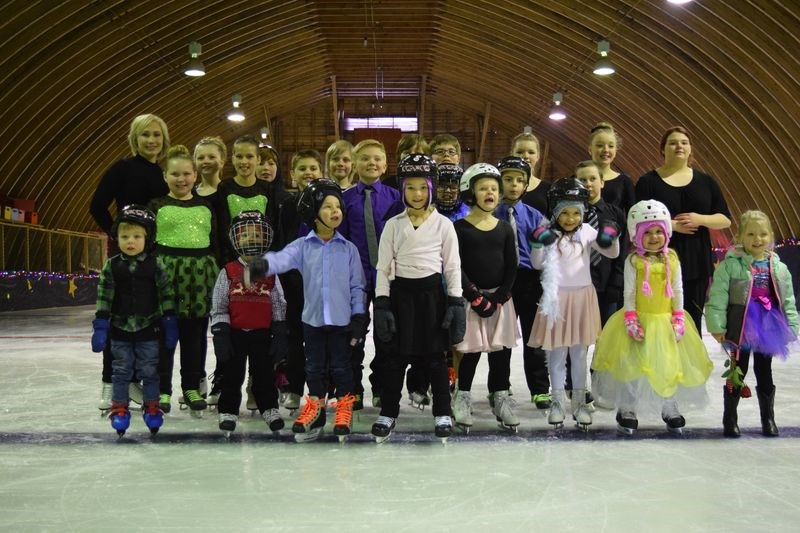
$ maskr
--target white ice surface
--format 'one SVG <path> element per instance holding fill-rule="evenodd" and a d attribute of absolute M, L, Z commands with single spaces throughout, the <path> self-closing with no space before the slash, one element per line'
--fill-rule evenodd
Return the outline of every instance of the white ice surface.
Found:
<path fill-rule="evenodd" d="M 588 436 L 569 426 L 555 433 L 530 402 L 524 380 L 520 346 L 513 351 L 512 383 L 522 422 L 518 435 L 510 435 L 497 428 L 486 399 L 486 361 L 480 362 L 474 388 L 476 425 L 470 435 L 453 436 L 446 446 L 433 438 L 431 413 L 412 410 L 404 399 L 396 434 L 385 444 L 377 446 L 367 434 L 378 413 L 368 402 L 355 424 L 356 435 L 342 447 L 329 432 L 320 443 L 296 444 L 287 428 L 277 440 L 267 434 L 263 421 L 243 410 L 238 429 L 229 443 L 223 437 L 211 412 L 199 421 L 175 406 L 157 437 L 152 441 L 136 411 L 127 437 L 119 441 L 107 420 L 97 414 L 102 357 L 89 349 L 91 307 L 0 313 L 0 528 L 4 531 L 122 531 L 144 529 L 152 531 L 468 531 L 800 531 L 800 411 L 797 407 L 800 353 L 773 365 L 777 391 L 774 414 L 782 435 L 774 440 L 761 437 L 756 398 L 740 403 L 741 439 L 729 440 L 721 437 L 723 357 L 714 340 L 704 337 L 716 366 L 707 386 L 712 403 L 704 413 L 686 413 L 687 427 L 683 437 L 668 436 L 660 420 L 641 417 L 639 432 L 632 439 L 616 436 L 613 411 L 597 410 Z M 174 387 L 180 388 L 177 368 Z"/>

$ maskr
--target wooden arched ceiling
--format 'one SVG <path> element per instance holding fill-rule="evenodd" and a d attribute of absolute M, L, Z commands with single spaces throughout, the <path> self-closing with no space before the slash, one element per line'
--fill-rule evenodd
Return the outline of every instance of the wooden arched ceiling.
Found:
<path fill-rule="evenodd" d="M 88 201 L 102 172 L 114 161 L 127 155 L 127 129 L 132 116 L 151 111 L 167 121 L 173 142 L 192 146 L 202 135 L 217 134 L 230 141 L 265 124 L 263 108 L 275 119 L 331 100 L 333 76 L 339 97 L 374 99 L 377 81 L 385 100 L 398 96 L 417 97 L 424 86 L 425 108 L 445 109 L 480 117 L 488 108 L 490 130 L 512 136 L 528 124 L 550 147 L 550 156 L 565 169 L 586 157 L 587 132 L 599 119 L 613 122 L 625 141 L 617 165 L 635 177 L 660 163 L 658 139 L 665 128 L 680 123 L 692 130 L 696 166 L 716 176 L 735 215 L 752 206 L 762 208 L 774 219 L 779 237 L 800 233 L 800 142 L 798 65 L 800 2 L 765 0 L 698 0 L 681 7 L 659 0 L 476 1 L 472 0 L 180 1 L 73 0 L 66 2 L 11 0 L 0 5 L 0 97 L 2 145 L 0 193 L 36 199 L 42 222 L 49 227 L 83 230 L 96 229 L 87 212 Z M 608 38 L 617 73 L 604 79 L 591 74 L 597 40 Z M 199 79 L 182 75 L 191 40 L 201 41 L 207 75 Z M 235 127 L 225 119 L 233 93 L 241 93 L 248 120 Z M 569 119 L 553 124 L 547 117 L 554 91 L 562 90 Z"/>

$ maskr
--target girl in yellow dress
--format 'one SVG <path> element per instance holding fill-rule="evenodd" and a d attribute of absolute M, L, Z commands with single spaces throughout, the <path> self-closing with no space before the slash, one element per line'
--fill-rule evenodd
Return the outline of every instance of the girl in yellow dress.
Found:
<path fill-rule="evenodd" d="M 669 431 L 681 434 L 685 421 L 678 408 L 678 400 L 684 405 L 705 405 L 707 399 L 705 384 L 713 368 L 705 347 L 692 320 L 684 321 L 683 292 L 679 260 L 676 253 L 667 247 L 672 233 L 671 217 L 665 205 L 655 200 L 643 200 L 631 207 L 627 221 L 628 231 L 635 248 L 626 261 L 624 271 L 624 308 L 612 315 L 598 339 L 593 364 L 595 393 L 607 400 L 615 402 L 618 408 L 616 419 L 620 433 L 631 435 L 638 426 L 636 412 L 649 407 L 659 409 Z"/>

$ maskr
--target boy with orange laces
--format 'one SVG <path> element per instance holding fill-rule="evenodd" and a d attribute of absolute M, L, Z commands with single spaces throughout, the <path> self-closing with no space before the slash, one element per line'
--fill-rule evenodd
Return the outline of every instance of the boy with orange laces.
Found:
<path fill-rule="evenodd" d="M 359 181 L 355 186 L 342 193 L 343 207 L 347 215 L 339 228 L 339 233 L 357 246 L 366 280 L 367 309 L 375 296 L 376 267 L 378 256 L 378 245 L 385 223 L 387 212 L 400 198 L 399 191 L 381 183 L 380 179 L 386 171 L 387 165 L 386 152 L 383 144 L 376 140 L 369 139 L 359 142 L 354 149 L 356 173 Z M 379 378 L 381 374 L 381 364 L 386 352 L 384 344 L 380 340 L 373 337 L 375 348 L 375 356 L 370 366 L 371 372 L 370 379 L 374 407 L 380 407 L 381 384 Z M 360 344 L 352 348 L 352 363 L 355 393 L 357 398 L 357 407 L 363 400 L 363 373 L 364 347 Z"/>

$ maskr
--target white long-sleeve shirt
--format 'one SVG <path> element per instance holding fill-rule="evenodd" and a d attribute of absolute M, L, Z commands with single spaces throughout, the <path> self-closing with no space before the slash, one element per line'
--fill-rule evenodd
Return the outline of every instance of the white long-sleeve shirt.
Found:
<path fill-rule="evenodd" d="M 588 224 L 582 224 L 578 231 L 574 233 L 570 239 L 561 240 L 560 232 L 556 231 L 560 238 L 552 245 L 559 247 L 555 254 L 560 274 L 559 287 L 576 288 L 592 285 L 590 269 L 590 249 L 594 249 L 604 256 L 615 259 L 619 254 L 619 239 L 614 239 L 610 247 L 605 249 L 598 246 L 596 240 L 598 232 Z M 531 259 L 533 267 L 540 270 L 543 268 L 546 247 L 532 248 Z"/>
<path fill-rule="evenodd" d="M 446 283 L 448 296 L 462 297 L 461 276 L 461 265 L 457 238 L 452 222 L 434 210 L 428 217 L 418 228 L 414 228 L 406 211 L 387 220 L 380 239 L 377 265 L 376 296 L 388 296 L 390 292 L 390 281 L 397 277 L 412 279 L 419 279 L 438 273 L 443 275 Z"/>

